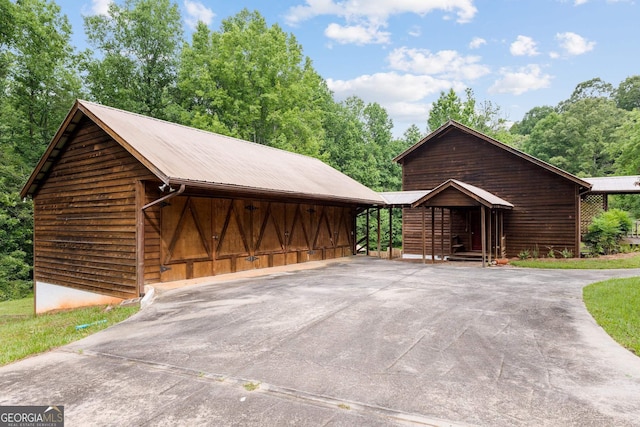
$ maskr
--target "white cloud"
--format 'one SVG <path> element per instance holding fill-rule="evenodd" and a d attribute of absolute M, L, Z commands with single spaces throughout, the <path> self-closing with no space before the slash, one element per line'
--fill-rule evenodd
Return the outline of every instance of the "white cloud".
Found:
<path fill-rule="evenodd" d="M 92 0 L 91 3 L 91 14 L 96 15 L 107 15 L 109 6 L 112 2 L 112 0 Z"/>
<path fill-rule="evenodd" d="M 469 47 L 471 49 L 475 49 L 479 48 L 483 45 L 487 44 L 487 42 L 485 39 L 478 37 L 474 37 L 469 44 L 468 48 Z"/>
<path fill-rule="evenodd" d="M 402 74 L 394 72 L 369 75 L 363 75 L 351 80 L 341 80 L 327 79 L 327 86 L 334 92 L 336 99 L 343 100 L 350 96 L 356 95 L 366 102 L 376 102 L 386 109 L 396 126 L 400 124 L 425 123 L 432 100 L 425 99 L 453 87 L 457 91 L 462 91 L 467 86 L 460 82 L 434 78 L 426 75 Z"/>
<path fill-rule="evenodd" d="M 346 44 L 351 43 L 359 45 L 370 44 L 386 44 L 390 42 L 390 33 L 382 31 L 377 26 L 371 25 L 365 27 L 361 25 L 343 26 L 332 22 L 325 30 L 325 35 L 329 38 L 341 44 Z"/>
<path fill-rule="evenodd" d="M 325 31 L 325 35 L 333 35 L 334 39 L 341 43 L 350 43 L 350 39 L 354 43 L 362 44 L 371 43 L 387 43 L 390 38 L 390 33 L 378 31 L 379 29 L 387 26 L 387 21 L 391 16 L 409 13 L 424 15 L 438 10 L 447 14 L 454 13 L 459 23 L 466 23 L 471 21 L 477 12 L 473 0 L 398 0 L 394 1 L 384 0 L 346 0 L 342 1 L 334 0 L 305 0 L 305 4 L 296 6 L 290 8 L 285 18 L 287 23 L 294 26 L 317 16 L 332 15 L 345 20 L 345 25 L 333 23 Z M 416 36 L 417 32 L 412 30 L 410 34 Z"/>
<path fill-rule="evenodd" d="M 296 24 L 320 15 L 336 15 L 347 19 L 360 18 L 366 18 L 372 20 L 384 20 L 393 15 L 408 13 L 424 15 L 436 10 L 456 14 L 460 23 L 465 23 L 471 21 L 477 12 L 473 0 L 403 0 L 399 1 L 379 0 L 369 0 L 365 2 L 358 0 L 346 0 L 338 3 L 331 0 L 306 0 L 306 4 L 292 7 L 286 17 L 287 21 L 291 24 Z"/>
<path fill-rule="evenodd" d="M 489 93 L 508 93 L 516 95 L 520 95 L 528 91 L 540 89 L 549 87 L 553 77 L 548 74 L 543 74 L 540 66 L 535 64 L 531 64 L 525 67 L 522 67 L 515 71 L 509 68 L 503 68 L 500 70 L 501 78 L 495 82 L 489 89 Z"/>
<path fill-rule="evenodd" d="M 584 4 L 588 2 L 588 0 L 575 0 L 574 3 L 575 6 L 578 6 Z"/>
<path fill-rule="evenodd" d="M 580 55 L 590 51 L 594 49 L 596 43 L 592 41 L 589 41 L 585 38 L 575 33 L 571 32 L 565 32 L 556 34 L 556 38 L 559 42 L 560 47 L 562 48 L 567 55 L 572 56 Z"/>
<path fill-rule="evenodd" d="M 198 1 L 184 0 L 184 4 L 187 16 L 185 18 L 185 22 L 190 28 L 195 29 L 200 21 L 209 26 L 213 20 L 215 13 L 211 9 L 207 7 L 202 3 Z"/>
<path fill-rule="evenodd" d="M 445 50 L 433 53 L 426 49 L 414 49 L 403 47 L 395 49 L 388 55 L 387 59 L 392 69 L 418 74 L 433 75 L 445 78 L 460 80 L 474 80 L 488 74 L 491 70 L 486 66 L 480 63 L 480 56 L 464 56 L 453 50 Z"/>
<path fill-rule="evenodd" d="M 510 53 L 515 56 L 534 56 L 539 54 L 536 47 L 537 43 L 530 37 L 521 35 L 518 35 L 517 39 L 510 46 Z"/>

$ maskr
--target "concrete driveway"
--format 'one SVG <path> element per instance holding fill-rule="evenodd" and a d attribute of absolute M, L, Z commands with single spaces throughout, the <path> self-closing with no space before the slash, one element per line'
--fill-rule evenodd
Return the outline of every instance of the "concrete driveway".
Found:
<path fill-rule="evenodd" d="M 558 426 L 613 426 L 640 425 L 640 359 L 616 344 L 595 323 L 582 304 L 581 287 L 606 278 L 640 275 L 640 271 L 556 271 L 450 265 L 426 265 L 356 258 L 310 270 L 274 273 L 263 277 L 205 284 L 162 292 L 153 304 L 131 319 L 64 348 L 0 368 L 0 405 L 64 405 L 67 425 L 332 425 L 415 425 Z"/>

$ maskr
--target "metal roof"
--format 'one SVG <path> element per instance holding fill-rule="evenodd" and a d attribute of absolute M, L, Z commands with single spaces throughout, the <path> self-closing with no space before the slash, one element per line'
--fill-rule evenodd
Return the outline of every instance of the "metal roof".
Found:
<path fill-rule="evenodd" d="M 590 192 L 595 193 L 621 194 L 640 193 L 640 176 L 634 175 L 636 176 L 618 176 L 606 177 L 584 178 L 585 181 L 589 182 L 592 186 Z"/>
<path fill-rule="evenodd" d="M 432 190 L 416 190 L 414 191 L 384 192 L 379 193 L 388 205 L 395 206 L 410 206 L 416 201 L 428 194 Z"/>
<path fill-rule="evenodd" d="M 168 122 L 78 99 L 24 189 L 23 196 L 33 195 L 54 160 L 48 157 L 59 154 L 71 133 L 66 128 L 76 125 L 83 114 L 88 117 L 119 143 L 162 181 L 168 184 L 182 184 L 243 192 L 258 191 L 293 197 L 382 205 L 385 201 L 374 191 L 317 159 L 258 144 Z"/>
<path fill-rule="evenodd" d="M 514 205 L 507 201 L 483 189 L 454 179 L 450 179 L 435 188 L 423 197 L 415 201 L 412 205 L 413 208 L 421 205 L 446 189 L 452 187 L 460 191 L 470 198 L 475 200 L 488 207 L 495 208 L 501 208 L 510 209 L 514 207 Z"/>

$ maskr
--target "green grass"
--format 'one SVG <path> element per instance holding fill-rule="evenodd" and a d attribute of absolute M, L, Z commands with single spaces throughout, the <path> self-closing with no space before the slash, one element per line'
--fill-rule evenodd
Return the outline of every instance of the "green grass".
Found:
<path fill-rule="evenodd" d="M 139 310 L 138 306 L 122 307 L 117 306 L 108 311 L 105 306 L 90 307 L 34 316 L 34 308 L 33 297 L 23 299 L 0 302 L 0 334 L 2 345 L 0 349 L 0 366 L 39 353 L 58 347 L 83 338 L 129 317 Z M 80 330 L 76 330 L 77 325 L 89 324 L 107 320 Z"/>
<path fill-rule="evenodd" d="M 615 269 L 640 268 L 640 254 L 631 257 L 623 258 L 573 258 L 567 259 L 547 258 L 520 260 L 510 260 L 509 263 L 514 266 L 520 267 L 533 268 L 558 269 Z"/>
<path fill-rule="evenodd" d="M 620 279 L 612 279 L 592 284 L 583 289 L 583 299 L 588 310 L 597 322 L 615 341 L 636 354 L 640 356 L 640 277 Z"/>

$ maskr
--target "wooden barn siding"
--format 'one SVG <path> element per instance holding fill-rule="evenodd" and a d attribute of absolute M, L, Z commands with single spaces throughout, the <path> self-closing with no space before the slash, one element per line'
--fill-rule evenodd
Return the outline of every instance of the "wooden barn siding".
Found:
<path fill-rule="evenodd" d="M 429 142 L 403 160 L 403 190 L 431 189 L 449 179 L 456 179 L 482 188 L 514 204 L 516 208 L 505 212 L 505 227 L 507 256 L 516 256 L 522 249 L 532 249 L 537 245 L 542 253 L 546 253 L 546 248 L 552 246 L 559 251 L 566 248 L 577 254 L 576 241 L 576 185 L 567 180 L 486 142 L 457 130 L 452 130 L 438 139 Z M 411 233 L 412 226 L 408 226 L 405 241 L 417 239 Z M 413 221 L 415 217 L 410 215 L 407 221 Z"/>
<path fill-rule="evenodd" d="M 159 258 L 158 271 L 163 270 L 158 276 L 147 274 L 144 280 L 173 281 L 261 268 L 348 256 L 353 253 L 353 218 L 355 211 L 352 207 L 287 202 L 283 201 L 220 197 L 203 197 L 199 192 L 195 195 L 178 196 L 161 209 Z"/>
<path fill-rule="evenodd" d="M 34 242 L 35 246 L 34 273 L 36 281 L 44 282 L 124 298 L 138 295 L 136 283 L 136 233 L 135 182 L 141 179 L 155 179 L 152 175 L 119 145 L 94 124 L 85 119 L 80 124 L 76 134 L 68 143 L 34 198 Z"/>

